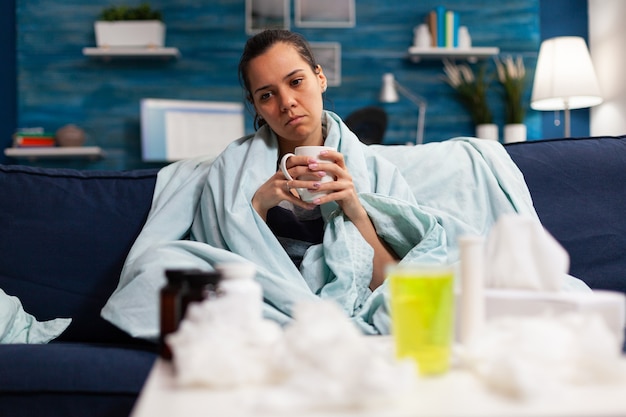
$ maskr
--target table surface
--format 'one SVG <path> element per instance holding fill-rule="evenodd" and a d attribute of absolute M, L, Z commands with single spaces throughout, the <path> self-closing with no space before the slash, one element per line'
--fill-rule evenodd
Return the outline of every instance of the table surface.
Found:
<path fill-rule="evenodd" d="M 464 417 L 472 416 L 489 417 L 530 417 L 534 416 L 603 417 L 626 416 L 626 385 L 609 385 L 575 386 L 549 395 L 536 395 L 526 400 L 517 400 L 496 394 L 489 389 L 467 370 L 455 369 L 442 376 L 419 379 L 413 395 L 407 395 L 401 399 L 380 407 L 365 409 L 319 410 L 261 410 L 255 400 L 261 397 L 270 388 L 258 387 L 228 390 L 216 390 L 205 388 L 182 388 L 175 385 L 173 365 L 159 358 L 155 363 L 130 417 L 172 417 L 181 416 L 190 417 L 212 415 L 223 417 L 269 417 L 297 415 L 301 417 Z"/>

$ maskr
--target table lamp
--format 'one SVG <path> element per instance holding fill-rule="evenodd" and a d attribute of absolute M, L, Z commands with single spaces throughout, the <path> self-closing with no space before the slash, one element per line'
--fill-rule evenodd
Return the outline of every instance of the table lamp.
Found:
<path fill-rule="evenodd" d="M 416 137 L 416 144 L 423 144 L 424 129 L 426 105 L 427 103 L 425 99 L 412 93 L 396 81 L 394 75 L 391 73 L 385 73 L 382 78 L 382 86 L 379 98 L 380 102 L 387 103 L 394 103 L 399 101 L 398 91 L 399 92 L 415 104 L 418 108 L 418 117 Z"/>
<path fill-rule="evenodd" d="M 564 137 L 570 137 L 570 110 L 594 106 L 601 103 L 602 99 L 598 82 L 588 49 L 583 38 L 574 36 L 552 38 L 544 41 L 541 45 L 535 74 L 531 100 L 531 109 L 543 111 L 554 110 L 564 110 L 565 125 L 564 132 Z"/>

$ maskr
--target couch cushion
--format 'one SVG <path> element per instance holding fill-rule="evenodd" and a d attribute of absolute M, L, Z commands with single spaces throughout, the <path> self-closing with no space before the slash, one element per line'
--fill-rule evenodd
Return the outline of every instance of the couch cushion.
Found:
<path fill-rule="evenodd" d="M 7 294 L 17 296 L 26 310 L 41 321 L 61 317 L 71 317 L 73 322 L 60 338 L 64 340 L 103 342 L 127 341 L 127 336 L 100 317 L 100 310 L 117 285 L 123 262 L 128 251 L 146 219 L 151 203 L 157 170 L 113 171 L 81 171 L 69 169 L 49 169 L 20 166 L 0 166 L 0 263 L 0 286 Z"/>
<path fill-rule="evenodd" d="M 535 207 L 544 226 L 567 250 L 571 259 L 570 273 L 583 280 L 593 288 L 614 290 L 626 292 L 626 136 L 615 137 L 549 140 L 510 144 L 505 147 L 514 161 L 523 173 L 531 193 Z"/>
<path fill-rule="evenodd" d="M 22 344 L 0 345 L 0 392 L 21 394 L 46 392 L 51 393 L 119 393 L 138 394 L 157 356 L 154 351 L 125 347 L 54 342 L 46 345 L 26 345 Z"/>

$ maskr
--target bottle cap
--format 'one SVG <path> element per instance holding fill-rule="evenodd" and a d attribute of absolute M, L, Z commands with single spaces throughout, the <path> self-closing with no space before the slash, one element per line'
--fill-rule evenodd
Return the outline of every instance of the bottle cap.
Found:
<path fill-rule="evenodd" d="M 254 278 L 256 271 L 256 267 L 253 263 L 247 262 L 241 262 L 239 263 L 225 263 L 217 265 L 216 268 L 221 274 L 224 280 L 237 279 L 250 279 Z"/>

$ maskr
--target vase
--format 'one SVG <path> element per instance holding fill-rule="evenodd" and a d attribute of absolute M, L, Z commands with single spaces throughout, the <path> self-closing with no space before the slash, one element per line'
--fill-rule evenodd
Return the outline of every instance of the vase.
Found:
<path fill-rule="evenodd" d="M 476 137 L 482 139 L 493 140 L 498 141 L 498 125 L 494 124 L 480 124 L 476 126 Z"/>
<path fill-rule="evenodd" d="M 519 123 L 509 124 L 505 125 L 504 132 L 504 143 L 508 143 L 521 142 L 526 141 L 527 137 L 527 128 L 525 124 Z"/>

